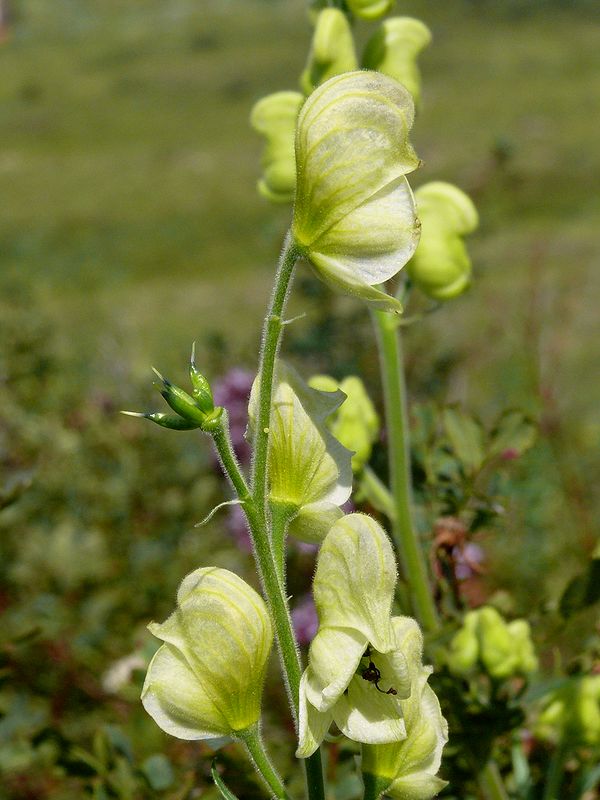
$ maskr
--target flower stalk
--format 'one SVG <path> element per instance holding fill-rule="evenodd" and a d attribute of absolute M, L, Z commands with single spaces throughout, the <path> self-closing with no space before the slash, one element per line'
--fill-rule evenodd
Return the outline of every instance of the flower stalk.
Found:
<path fill-rule="evenodd" d="M 406 389 L 399 327 L 397 319 L 389 313 L 374 310 L 373 317 L 379 350 L 383 385 L 386 423 L 388 434 L 388 449 L 390 480 L 395 512 L 392 521 L 392 533 L 404 574 L 410 589 L 416 617 L 427 633 L 435 632 L 439 626 L 438 616 L 431 590 L 426 563 L 412 517 L 412 494 L 410 468 L 409 434 Z"/>

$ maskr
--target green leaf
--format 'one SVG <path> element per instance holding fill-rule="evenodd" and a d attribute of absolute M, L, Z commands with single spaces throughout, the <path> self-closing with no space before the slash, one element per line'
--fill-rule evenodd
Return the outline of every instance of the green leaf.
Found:
<path fill-rule="evenodd" d="M 566 618 L 579 611 L 594 604 L 600 600 L 600 556 L 592 559 L 586 572 L 575 577 L 570 581 L 562 595 L 559 606 L 561 615 Z"/>
<path fill-rule="evenodd" d="M 211 773 L 213 780 L 221 795 L 224 800 L 238 800 L 238 798 L 229 790 L 216 770 L 215 761 L 213 761 L 211 768 Z"/>
<path fill-rule="evenodd" d="M 492 440 L 489 455 L 494 457 L 506 455 L 510 453 L 515 456 L 520 456 L 533 446 L 537 437 L 537 425 L 521 411 L 514 410 L 503 413 L 497 423 L 492 433 Z"/>
<path fill-rule="evenodd" d="M 159 791 L 167 789 L 173 784 L 174 778 L 174 773 L 169 759 L 163 754 L 156 754 L 147 758 L 142 764 L 141 769 L 152 789 Z"/>
<path fill-rule="evenodd" d="M 443 412 L 443 424 L 453 450 L 456 455 L 461 462 L 467 474 L 472 474 L 480 468 L 484 459 L 484 440 L 482 427 L 476 419 L 457 409 L 447 407 Z"/>

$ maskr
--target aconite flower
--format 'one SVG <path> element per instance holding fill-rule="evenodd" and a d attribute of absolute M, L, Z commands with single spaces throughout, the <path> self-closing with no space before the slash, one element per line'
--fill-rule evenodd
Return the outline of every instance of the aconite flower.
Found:
<path fill-rule="evenodd" d="M 336 440 L 326 425 L 326 419 L 335 412 L 344 399 L 344 394 L 319 391 L 308 386 L 296 371 L 279 361 L 275 378 L 269 430 L 269 500 L 272 506 L 279 506 L 287 510 L 290 534 L 305 541 L 321 542 L 331 526 L 342 514 L 340 508 L 350 497 L 352 483 L 351 452 Z M 257 401 L 258 387 L 256 381 L 250 396 L 249 411 L 250 427 L 254 425 L 257 414 Z"/>
<path fill-rule="evenodd" d="M 352 32 L 346 16 L 340 9 L 328 8 L 320 11 L 316 20 L 315 28 L 306 66 L 300 78 L 300 84 L 304 94 L 309 95 L 314 88 L 333 76 L 346 72 L 356 70 L 358 66 Z"/>
<path fill-rule="evenodd" d="M 436 300 L 447 300 L 458 296 L 469 287 L 471 279 L 471 261 L 462 238 L 476 229 L 478 224 L 478 215 L 472 200 L 457 187 L 448 183 L 436 181 L 424 185 L 415 192 L 419 216 L 422 226 L 420 242 L 407 268 L 411 278 L 422 291 Z"/>
<path fill-rule="evenodd" d="M 421 79 L 417 64 L 417 58 L 420 53 L 431 41 L 431 34 L 426 25 L 419 20 L 409 17 L 396 17 L 384 20 L 380 27 L 366 45 L 363 57 L 363 66 L 369 69 L 380 71 L 403 84 L 410 92 L 417 107 L 420 101 Z"/>
<path fill-rule="evenodd" d="M 423 637 L 415 621 L 403 618 L 394 621 L 400 646 L 407 657 L 410 676 L 410 696 L 400 701 L 407 737 L 398 742 L 376 745 L 364 744 L 362 750 L 362 769 L 365 788 L 364 800 L 374 800 L 384 794 L 398 800 L 432 800 L 447 783 L 436 775 L 440 768 L 443 748 L 448 739 L 448 725 L 442 714 L 437 696 L 427 682 L 433 668 L 422 665 Z"/>
<path fill-rule="evenodd" d="M 183 580 L 177 594 L 177 609 L 163 624 L 150 624 L 149 630 L 164 643 L 158 650 L 150 663 L 142 691 L 142 702 L 146 710 L 164 731 L 181 739 L 194 740 L 198 739 L 243 738 L 244 732 L 256 725 L 260 716 L 261 698 L 267 662 L 273 639 L 272 628 L 265 603 L 253 589 L 234 573 L 224 569 L 209 567 L 195 570 Z"/>
<path fill-rule="evenodd" d="M 322 279 L 334 288 L 360 297 L 382 309 L 400 311 L 400 303 L 377 287 L 398 273 L 414 253 L 419 237 L 419 228 L 413 196 L 405 176 L 420 164 L 409 140 L 409 133 L 414 117 L 414 105 L 408 89 L 392 79 L 377 72 L 359 71 L 333 77 L 313 92 L 300 110 L 296 132 L 297 181 L 292 233 L 297 247 Z"/>
<path fill-rule="evenodd" d="M 266 142 L 261 161 L 264 175 L 258 180 L 258 191 L 264 197 L 275 202 L 290 202 L 294 196 L 296 177 L 296 164 L 294 150 L 294 135 L 298 114 L 305 97 L 298 92 L 288 91 L 280 91 L 264 97 L 255 104 L 251 113 L 250 121 L 253 128 L 265 137 Z"/>
<path fill-rule="evenodd" d="M 390 743 L 407 737 L 401 702 L 410 695 L 411 659 L 416 651 L 404 648 L 406 626 L 416 626 L 415 622 L 404 617 L 390 617 L 396 579 L 396 563 L 387 535 L 374 520 L 362 514 L 350 514 L 333 524 L 321 547 L 313 587 L 313 592 L 319 620 L 319 629 L 310 646 L 308 667 L 301 678 L 298 757 L 308 757 L 315 751 L 325 736 L 332 722 L 349 738 L 365 743 Z"/>

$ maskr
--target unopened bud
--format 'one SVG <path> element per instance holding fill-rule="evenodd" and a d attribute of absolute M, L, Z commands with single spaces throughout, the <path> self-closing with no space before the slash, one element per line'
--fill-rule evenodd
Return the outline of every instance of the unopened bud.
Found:
<path fill-rule="evenodd" d="M 321 11 L 317 17 L 315 30 L 307 63 L 300 79 L 300 85 L 305 94 L 309 95 L 316 87 L 328 79 L 339 74 L 357 69 L 358 65 L 355 53 L 352 32 L 346 16 L 340 9 L 328 8 Z"/>

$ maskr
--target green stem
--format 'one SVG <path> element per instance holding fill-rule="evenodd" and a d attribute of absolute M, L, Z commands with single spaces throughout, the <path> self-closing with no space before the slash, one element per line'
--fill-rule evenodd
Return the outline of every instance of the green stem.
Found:
<path fill-rule="evenodd" d="M 286 503 L 276 502 L 270 501 L 270 507 L 271 529 L 271 543 L 280 579 L 285 585 L 285 544 L 287 531 L 289 523 L 297 513 L 297 507 Z"/>
<path fill-rule="evenodd" d="M 416 617 L 426 631 L 433 632 L 439 628 L 439 621 L 431 590 L 425 558 L 413 523 L 411 507 L 412 503 L 407 402 L 400 335 L 397 319 L 390 313 L 375 311 L 373 315 L 376 329 L 382 372 L 388 444 L 390 480 L 395 509 L 395 515 L 392 521 L 393 536 L 405 577 L 410 589 Z"/>
<path fill-rule="evenodd" d="M 239 735 L 245 745 L 256 769 L 266 784 L 272 792 L 272 796 L 281 800 L 290 800 L 282 780 L 278 774 L 269 757 L 262 739 L 258 725 L 256 725 L 244 731 Z"/>
<path fill-rule="evenodd" d="M 253 446 L 253 474 L 252 487 L 254 500 L 260 515 L 267 521 L 267 493 L 268 449 L 272 394 L 275 364 L 280 343 L 283 326 L 283 316 L 294 268 L 300 253 L 288 231 L 279 261 L 273 293 L 263 333 L 259 371 L 258 411 L 255 427 Z"/>
<path fill-rule="evenodd" d="M 268 447 L 272 392 L 275 364 L 283 327 L 282 316 L 298 252 L 288 233 L 281 255 L 269 311 L 265 320 L 260 361 L 258 413 L 255 423 L 253 480 L 251 493 L 235 457 L 226 426 L 226 421 L 212 433 L 223 465 L 243 505 L 250 529 L 258 571 L 273 621 L 279 653 L 294 719 L 297 723 L 299 708 L 299 690 L 302 666 L 290 616 L 283 573 L 278 564 L 270 537 L 271 522 L 266 501 L 267 491 Z M 324 800 L 324 786 L 321 756 L 318 750 L 304 762 L 309 800 Z"/>
<path fill-rule="evenodd" d="M 560 792 L 564 778 L 564 767 L 566 755 L 565 748 L 558 744 L 550 761 L 546 777 L 544 788 L 543 800 L 560 800 L 561 795 Z"/>
<path fill-rule="evenodd" d="M 368 465 L 363 468 L 361 475 L 360 490 L 367 501 L 377 510 L 385 514 L 391 521 L 395 515 L 394 500 L 389 490 Z"/>
<path fill-rule="evenodd" d="M 490 760 L 481 771 L 478 776 L 478 782 L 486 800 L 509 800 L 508 795 L 505 789 L 498 767 L 494 761 Z"/>

